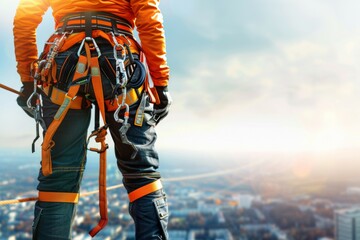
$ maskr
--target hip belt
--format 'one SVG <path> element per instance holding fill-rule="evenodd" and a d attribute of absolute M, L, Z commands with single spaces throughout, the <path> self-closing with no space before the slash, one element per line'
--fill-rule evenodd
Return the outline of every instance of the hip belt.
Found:
<path fill-rule="evenodd" d="M 48 96 L 52 103 L 58 105 L 62 105 L 63 102 L 66 96 L 67 92 L 64 91 L 54 86 L 47 86 L 42 89 L 44 93 Z M 127 91 L 125 99 L 125 103 L 130 106 L 136 103 L 140 99 L 144 89 L 143 84 L 138 88 L 132 88 Z M 77 95 L 71 104 L 70 109 L 77 109 L 77 110 L 86 108 L 90 107 L 91 103 L 85 96 Z M 106 110 L 111 112 L 116 110 L 118 107 L 117 103 L 122 101 L 124 97 L 123 95 L 119 95 L 116 99 L 104 100 Z"/>
<path fill-rule="evenodd" d="M 123 35 L 132 36 L 132 29 L 131 25 L 127 20 L 113 14 L 105 12 L 81 12 L 69 15 L 62 18 L 59 23 L 56 27 L 56 33 L 73 32 L 77 32 L 88 31 L 87 35 L 91 35 L 91 30 L 101 30 L 105 32 L 112 32 L 116 35 L 125 34 Z"/>

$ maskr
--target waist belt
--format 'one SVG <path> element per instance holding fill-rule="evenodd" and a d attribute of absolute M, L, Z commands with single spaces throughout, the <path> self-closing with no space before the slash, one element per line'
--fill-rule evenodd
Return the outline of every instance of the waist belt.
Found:
<path fill-rule="evenodd" d="M 127 20 L 115 15 L 105 12 L 81 12 L 69 15 L 62 18 L 59 23 L 56 27 L 56 33 L 73 32 L 87 32 L 87 35 L 91 36 L 91 30 L 101 30 L 105 32 L 112 32 L 116 35 L 125 34 L 123 35 L 132 36 L 132 29 L 131 25 Z"/>
<path fill-rule="evenodd" d="M 66 96 L 67 92 L 64 91 L 59 89 L 54 86 L 47 86 L 43 88 L 43 92 L 50 98 L 51 102 L 58 105 L 62 105 L 63 102 Z M 125 102 L 127 104 L 130 106 L 137 102 L 140 98 L 143 92 L 144 88 L 144 86 L 143 85 L 138 88 L 132 88 L 127 91 Z M 73 101 L 71 106 L 70 109 L 81 109 L 89 107 L 91 103 L 86 98 L 85 100 L 83 96 L 77 96 Z M 122 102 L 123 96 L 124 95 L 119 95 L 117 100 L 116 98 L 107 100 L 104 101 L 106 110 L 111 112 L 116 110 L 119 102 Z"/>
<path fill-rule="evenodd" d="M 58 105 L 62 105 L 62 104 L 67 93 L 67 92 L 61 90 L 53 86 L 47 86 L 43 88 L 43 92 L 50 98 L 51 102 Z M 73 101 L 73 102 L 70 108 L 73 109 L 82 109 L 90 106 L 90 102 L 88 101 L 81 96 L 77 96 Z"/>

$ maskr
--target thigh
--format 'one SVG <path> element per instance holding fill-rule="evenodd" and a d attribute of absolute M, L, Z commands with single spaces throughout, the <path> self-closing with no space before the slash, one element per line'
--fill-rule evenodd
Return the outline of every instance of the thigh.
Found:
<path fill-rule="evenodd" d="M 44 191 L 53 191 L 76 192 L 78 191 L 79 185 L 86 161 L 86 137 L 91 113 L 90 109 L 78 110 L 74 110 L 70 109 L 53 137 L 55 144 L 51 152 L 51 157 L 53 170 L 53 174 L 46 177 L 42 175 L 41 170 L 39 176 L 39 181 L 38 189 Z M 56 112 L 59 106 L 51 102 L 46 96 L 43 96 L 43 119 L 48 127 L 51 123 Z"/>
<path fill-rule="evenodd" d="M 113 116 L 114 112 L 107 112 L 107 122 L 108 122 L 111 135 L 114 141 L 116 158 L 118 166 L 124 177 L 124 184 L 128 191 L 133 190 L 154 180 L 160 178 L 160 174 L 156 171 L 159 165 L 159 159 L 158 154 L 155 148 L 155 144 L 157 137 L 154 126 L 147 124 L 145 120 L 142 126 L 134 126 L 134 117 L 137 107 L 137 103 L 130 107 L 130 113 L 129 122 L 131 125 L 126 135 L 128 139 L 136 148 L 136 154 L 133 158 L 134 150 L 132 146 L 121 141 L 119 130 L 122 126 L 122 124 L 115 121 Z M 151 114 L 152 110 L 151 107 L 148 107 L 145 114 Z M 119 116 L 122 117 L 125 112 L 120 112 Z"/>

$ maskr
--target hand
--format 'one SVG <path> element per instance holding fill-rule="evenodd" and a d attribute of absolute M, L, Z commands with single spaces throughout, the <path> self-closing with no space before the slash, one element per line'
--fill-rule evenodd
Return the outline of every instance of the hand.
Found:
<path fill-rule="evenodd" d="M 19 95 L 16 100 L 18 105 L 22 108 L 27 115 L 33 118 L 34 118 L 34 110 L 28 107 L 27 105 L 27 101 L 34 91 L 34 83 L 32 82 L 23 82 L 23 86 L 21 87 L 20 92 L 24 95 Z"/>
<path fill-rule="evenodd" d="M 159 103 L 154 105 L 154 114 L 150 120 L 150 122 L 151 122 L 156 125 L 163 119 L 168 115 L 170 106 L 172 102 L 172 99 L 168 90 L 167 86 L 155 86 L 160 102 Z"/>

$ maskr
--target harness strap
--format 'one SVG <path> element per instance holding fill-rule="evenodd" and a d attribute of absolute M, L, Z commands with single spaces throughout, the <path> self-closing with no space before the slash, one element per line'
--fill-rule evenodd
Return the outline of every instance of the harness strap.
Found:
<path fill-rule="evenodd" d="M 52 139 L 56 131 L 62 122 L 71 106 L 79 90 L 80 85 L 71 85 L 68 92 L 65 96 L 63 102 L 56 113 L 52 122 L 48 128 L 45 134 L 42 146 L 42 172 L 44 176 L 48 176 L 48 175 L 52 174 L 51 150 L 55 143 Z M 86 76 L 89 68 L 88 63 L 88 59 L 90 55 L 90 52 L 88 44 L 85 44 L 85 47 L 87 56 L 80 55 L 79 58 L 73 80 L 74 81 L 79 78 Z"/>
<path fill-rule="evenodd" d="M 67 93 L 64 91 L 59 89 L 54 86 L 47 86 L 42 88 L 44 92 L 50 99 L 54 104 L 61 105 Z M 84 98 L 80 96 L 77 96 L 73 101 L 70 107 L 70 109 L 77 109 L 77 110 L 85 108 L 84 107 Z M 87 105 L 90 105 L 89 101 Z"/>
<path fill-rule="evenodd" d="M 91 66 L 92 83 L 95 95 L 96 101 L 100 111 L 102 117 L 105 124 L 106 124 L 105 117 L 105 109 L 104 100 L 102 83 L 101 79 L 100 68 L 99 63 L 97 55 L 96 57 L 92 57 L 90 62 Z"/>
<path fill-rule="evenodd" d="M 95 141 L 100 143 L 101 146 L 100 149 L 92 148 L 89 149 L 100 154 L 100 158 L 99 179 L 99 204 L 100 216 L 101 218 L 97 225 L 88 233 L 93 237 L 100 231 L 105 227 L 108 221 L 107 203 L 106 186 L 106 150 L 108 146 L 105 142 L 105 140 L 107 132 L 107 125 L 103 126 L 103 127 L 96 130 L 90 135 L 88 139 L 92 138 L 90 137 L 95 137 Z"/>
<path fill-rule="evenodd" d="M 91 67 L 92 83 L 98 108 L 101 115 L 105 124 L 105 126 L 93 132 L 90 137 L 96 136 L 95 141 L 101 143 L 101 148 L 99 149 L 90 148 L 91 151 L 99 152 L 100 156 L 99 181 L 99 202 L 100 216 L 101 218 L 97 225 L 88 233 L 93 237 L 100 231 L 104 228 L 108 221 L 107 205 L 106 182 L 106 150 L 108 146 L 105 142 L 105 137 L 107 133 L 107 128 L 105 116 L 105 108 L 103 92 L 99 63 L 97 56 L 90 59 Z"/>
<path fill-rule="evenodd" d="M 144 89 L 144 87 L 143 85 L 136 89 L 132 88 L 128 90 L 126 94 L 125 103 L 129 106 L 130 106 L 137 102 L 141 97 L 142 93 Z M 105 104 L 106 110 L 110 112 L 115 111 L 116 111 L 118 107 L 118 103 L 121 103 L 124 96 L 122 94 L 118 96 L 117 100 L 115 99 L 105 100 Z"/>
<path fill-rule="evenodd" d="M 86 29 L 86 25 L 90 26 L 92 30 L 98 29 L 102 30 L 106 32 L 113 31 L 116 35 L 123 34 L 131 37 L 133 30 L 131 24 L 125 19 L 110 13 L 106 12 L 91 12 L 81 12 L 68 15 L 63 18 L 59 22 L 56 27 L 57 28 L 56 32 L 60 33 L 69 32 L 80 32 Z"/>
<path fill-rule="evenodd" d="M 145 196 L 151 193 L 161 189 L 163 188 L 160 178 L 158 180 L 143 186 L 133 191 L 128 194 L 129 200 L 131 202 L 133 202 L 140 198 Z"/>
<path fill-rule="evenodd" d="M 38 200 L 44 202 L 59 202 L 74 203 L 78 203 L 79 197 L 79 193 L 58 192 L 49 192 L 39 191 L 38 196 Z"/>
<path fill-rule="evenodd" d="M 69 48 L 82 41 L 86 36 L 85 32 L 77 32 L 79 33 L 74 33 L 70 34 L 64 43 L 59 51 L 59 52 L 63 52 L 69 49 Z M 92 33 L 92 38 L 96 39 L 96 38 L 100 37 L 106 40 L 113 46 L 115 45 L 114 41 L 112 39 L 111 35 L 108 34 L 101 30 L 93 30 Z M 138 54 L 141 49 L 141 47 L 137 41 L 130 36 L 126 36 L 131 42 L 130 48 L 132 52 Z M 48 40 L 51 41 L 58 35 L 54 35 Z M 49 46 L 46 46 L 46 47 L 44 51 L 48 51 Z M 117 38 L 122 38 L 122 35 Z"/>

